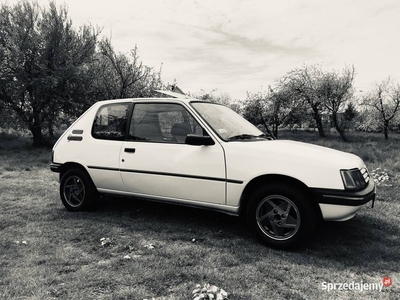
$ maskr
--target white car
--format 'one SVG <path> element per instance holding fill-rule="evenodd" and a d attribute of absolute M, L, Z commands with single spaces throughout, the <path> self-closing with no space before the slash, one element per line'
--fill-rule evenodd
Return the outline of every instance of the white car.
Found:
<path fill-rule="evenodd" d="M 258 129 L 226 106 L 205 101 L 179 96 L 175 98 L 142 98 L 101 101 L 96 103 L 71 125 L 59 139 L 53 149 L 52 171 L 56 173 L 60 186 L 61 200 L 68 211 L 79 211 L 93 208 L 100 194 L 130 196 L 221 211 L 229 214 L 245 216 L 250 226 L 261 240 L 269 246 L 280 248 L 290 248 L 306 240 L 319 220 L 342 221 L 352 218 L 363 205 L 375 199 L 375 186 L 363 161 L 356 155 L 310 144 L 284 140 L 274 140 L 267 137 Z"/>

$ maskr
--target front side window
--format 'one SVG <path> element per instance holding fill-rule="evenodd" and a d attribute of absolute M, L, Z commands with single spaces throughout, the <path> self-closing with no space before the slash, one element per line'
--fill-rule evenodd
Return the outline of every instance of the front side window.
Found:
<path fill-rule="evenodd" d="M 192 102 L 191 104 L 202 117 L 223 140 L 228 141 L 251 140 L 257 140 L 266 138 L 264 134 L 252 124 L 232 110 L 225 106 L 217 104 L 205 102 Z"/>
<path fill-rule="evenodd" d="M 185 143 L 186 136 L 189 134 L 203 134 L 203 129 L 184 107 L 182 105 L 170 103 L 138 103 L 140 104 L 135 104 L 129 131 L 129 140 L 154 142 L 175 143 Z"/>
<path fill-rule="evenodd" d="M 129 103 L 116 103 L 114 104 L 108 104 L 101 107 L 98 111 L 94 120 L 92 131 L 92 136 L 97 139 L 114 140 L 124 140 L 126 131 L 127 121 L 127 116 L 129 107 Z"/>

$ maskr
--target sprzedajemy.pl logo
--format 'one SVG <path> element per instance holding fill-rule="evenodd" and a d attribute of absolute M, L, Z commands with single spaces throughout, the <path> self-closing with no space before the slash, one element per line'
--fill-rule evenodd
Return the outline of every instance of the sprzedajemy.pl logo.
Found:
<path fill-rule="evenodd" d="M 357 282 L 337 283 L 327 282 L 322 282 L 322 290 L 327 291 L 341 290 L 358 291 L 362 292 L 363 291 L 377 291 L 381 292 L 384 286 L 387 287 L 391 286 L 393 282 L 391 278 L 389 276 L 385 276 L 382 281 L 383 282 L 375 283 L 369 283 L 361 281 Z"/>

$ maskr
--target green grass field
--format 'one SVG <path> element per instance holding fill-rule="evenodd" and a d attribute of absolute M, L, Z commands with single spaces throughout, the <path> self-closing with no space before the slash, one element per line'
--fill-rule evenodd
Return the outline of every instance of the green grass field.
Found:
<path fill-rule="evenodd" d="M 0 299 L 191 299 L 196 285 L 212 284 L 227 291 L 229 299 L 400 299 L 400 137 L 393 134 L 387 142 L 379 135 L 350 135 L 352 143 L 344 144 L 334 135 L 321 142 L 315 133 L 283 132 L 280 137 L 310 142 L 356 153 L 366 161 L 370 171 L 380 168 L 389 177 L 378 188 L 378 198 L 374 208 L 363 208 L 354 219 L 346 222 L 320 223 L 313 239 L 296 251 L 279 251 L 265 247 L 252 236 L 238 218 L 214 212 L 121 198 L 101 198 L 98 209 L 93 212 L 71 213 L 65 210 L 59 198 L 58 185 L 49 169 L 51 149 L 29 149 L 26 140 L 1 137 L 0 142 Z M 393 284 L 378 291 L 324 290 L 328 283 L 380 284 L 385 276 L 391 277 Z"/>

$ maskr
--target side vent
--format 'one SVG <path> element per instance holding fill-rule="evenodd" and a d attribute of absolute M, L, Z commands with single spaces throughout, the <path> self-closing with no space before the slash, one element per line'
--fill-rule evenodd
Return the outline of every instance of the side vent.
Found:
<path fill-rule="evenodd" d="M 83 137 L 81 136 L 77 136 L 69 135 L 67 138 L 67 140 L 72 141 L 82 141 L 83 139 Z"/>
<path fill-rule="evenodd" d="M 72 131 L 72 135 L 69 135 L 67 138 L 68 141 L 82 141 L 83 139 L 84 138 L 80 135 L 82 135 L 84 131 L 79 129 L 77 129 Z"/>

